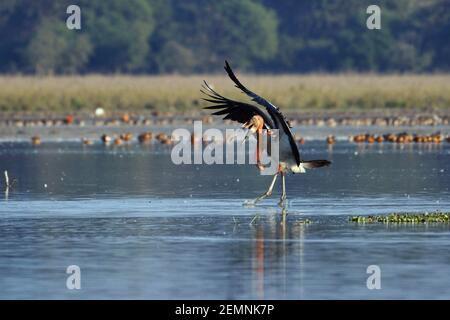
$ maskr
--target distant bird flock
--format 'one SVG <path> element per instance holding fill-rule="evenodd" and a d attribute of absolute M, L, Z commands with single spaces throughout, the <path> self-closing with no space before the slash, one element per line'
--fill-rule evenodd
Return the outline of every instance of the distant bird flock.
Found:
<path fill-rule="evenodd" d="M 348 141 L 356 143 L 365 143 L 369 144 L 384 143 L 407 144 L 411 143 L 430 144 L 439 144 L 445 142 L 450 143 L 450 136 L 440 132 L 436 132 L 431 134 L 424 134 L 403 132 L 401 133 L 388 133 L 378 134 L 364 133 L 353 135 L 348 137 Z M 161 132 L 144 131 L 134 136 L 130 132 L 126 132 L 119 134 L 104 134 L 100 133 L 97 140 L 91 138 L 81 137 L 80 140 L 83 145 L 93 145 L 97 141 L 106 144 L 123 145 L 127 143 L 136 142 L 147 144 L 158 142 L 164 145 L 171 145 L 172 141 L 171 137 L 165 133 Z M 50 122 L 45 120 L 37 121 L 17 121 L 19 127 L 41 127 L 72 126 L 84 126 L 84 123 L 80 124 L 74 116 L 70 121 L 55 120 Z M 122 119 L 130 116 L 124 115 L 115 120 L 106 121 L 96 125 L 100 131 L 102 127 L 119 127 L 123 125 L 129 126 L 133 126 L 133 120 L 124 123 Z M 323 139 L 326 143 L 332 145 L 339 142 L 334 135 L 329 135 Z M 35 135 L 30 138 L 30 142 L 34 145 L 40 145 L 42 141 L 41 136 Z M 307 143 L 307 138 L 294 134 L 295 140 L 300 145 Z M 197 142 L 205 140 L 204 137 L 196 137 L 192 132 L 192 137 L 191 142 Z M 151 121 L 146 121 L 145 124 L 134 124 L 136 126 L 153 126 L 156 124 Z M 215 123 L 207 117 L 202 117 L 203 123 L 210 124 Z M 195 121 L 190 119 L 189 122 Z M 292 123 L 299 123 L 290 121 Z"/>

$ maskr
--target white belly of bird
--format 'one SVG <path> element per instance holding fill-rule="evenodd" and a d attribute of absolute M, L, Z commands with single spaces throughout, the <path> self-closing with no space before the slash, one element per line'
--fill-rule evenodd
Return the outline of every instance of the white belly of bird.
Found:
<path fill-rule="evenodd" d="M 291 166 L 291 168 L 290 168 L 293 173 L 305 173 L 306 171 L 302 163 L 301 162 L 299 166 L 295 165 Z"/>
<path fill-rule="evenodd" d="M 300 163 L 300 165 L 296 165 L 295 163 L 289 162 L 280 162 L 280 167 L 282 171 L 287 171 L 289 170 L 294 173 L 305 173 L 306 171 L 305 166 L 304 168 L 303 163 Z"/>
<path fill-rule="evenodd" d="M 294 173 L 305 173 L 305 168 L 301 162 L 299 166 L 297 164 L 292 153 L 290 143 L 288 137 L 284 134 L 282 134 L 279 141 L 280 142 L 279 147 L 279 159 L 281 168 L 284 172 L 289 170 L 293 172 Z"/>

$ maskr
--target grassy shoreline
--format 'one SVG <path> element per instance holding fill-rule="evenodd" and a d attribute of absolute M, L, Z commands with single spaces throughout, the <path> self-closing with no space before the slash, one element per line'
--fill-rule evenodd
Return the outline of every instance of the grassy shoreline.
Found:
<path fill-rule="evenodd" d="M 179 76 L 126 76 L 122 75 L 114 76 L 89 75 L 85 76 L 57 76 L 41 77 L 19 76 L 0 76 L 0 113 L 33 113 L 46 112 L 63 113 L 72 112 L 76 113 L 91 112 L 99 106 L 113 112 L 127 111 L 138 112 L 164 111 L 175 112 L 187 112 L 199 110 L 206 105 L 201 99 L 200 88 L 204 78 L 222 94 L 245 101 L 245 96 L 240 93 L 225 76 L 211 75 Z M 385 110 L 389 111 L 414 110 L 445 110 L 450 108 L 450 75 L 386 75 L 356 74 L 322 75 L 239 75 L 240 79 L 250 88 L 268 99 L 288 112 L 335 111 L 362 111 Z"/>

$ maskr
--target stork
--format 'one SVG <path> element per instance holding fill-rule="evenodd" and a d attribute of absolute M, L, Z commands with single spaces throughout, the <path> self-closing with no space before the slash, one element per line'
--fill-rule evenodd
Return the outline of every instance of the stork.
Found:
<path fill-rule="evenodd" d="M 225 61 L 225 70 L 237 88 L 251 98 L 255 105 L 229 99 L 223 96 L 216 91 L 205 81 L 201 92 L 207 96 L 204 100 L 213 104 L 204 108 L 216 110 L 212 115 L 225 115 L 224 120 L 228 119 L 234 121 L 241 123 L 246 128 L 256 133 L 257 142 L 256 161 L 259 169 L 263 171 L 264 167 L 261 163 L 260 158 L 261 149 L 260 145 L 262 130 L 266 129 L 269 135 L 272 129 L 278 129 L 279 149 L 279 162 L 278 171 L 274 175 L 267 191 L 263 194 L 252 201 L 246 203 L 251 204 L 255 204 L 272 194 L 278 175 L 282 176 L 282 192 L 278 206 L 285 207 L 286 195 L 285 177 L 287 173 L 305 173 L 306 169 L 313 169 L 328 166 L 332 163 L 327 160 L 304 160 L 301 156 L 297 145 L 292 134 L 290 125 L 279 109 L 267 100 L 246 88 L 238 79 L 232 70 L 228 62 Z"/>

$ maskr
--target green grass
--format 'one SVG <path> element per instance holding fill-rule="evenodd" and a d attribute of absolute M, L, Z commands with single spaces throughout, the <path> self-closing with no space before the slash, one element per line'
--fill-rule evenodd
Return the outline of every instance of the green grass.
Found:
<path fill-rule="evenodd" d="M 245 96 L 239 92 L 225 76 L 209 75 L 195 76 L 110 76 L 89 75 L 85 76 L 45 77 L 0 76 L 0 112 L 55 112 L 59 113 L 93 111 L 97 106 L 112 111 L 134 111 L 139 112 L 155 110 L 164 111 L 186 111 L 197 110 L 206 105 L 201 99 L 200 87 L 204 78 L 220 93 L 235 98 L 246 100 Z M 241 81 L 251 89 L 287 111 L 342 110 L 357 110 L 392 109 L 396 110 L 411 109 L 416 110 L 433 108 L 437 109 L 450 108 L 450 75 L 357 75 L 353 74 L 331 75 L 300 75 L 259 76 L 238 74 Z"/>
<path fill-rule="evenodd" d="M 349 218 L 349 221 L 362 224 L 371 223 L 377 223 L 412 224 L 437 223 L 449 223 L 450 212 L 435 212 L 431 213 L 394 213 L 387 215 L 363 216 L 353 216 Z"/>

